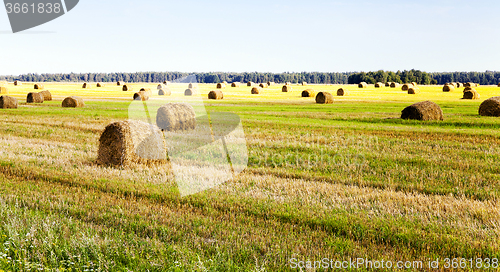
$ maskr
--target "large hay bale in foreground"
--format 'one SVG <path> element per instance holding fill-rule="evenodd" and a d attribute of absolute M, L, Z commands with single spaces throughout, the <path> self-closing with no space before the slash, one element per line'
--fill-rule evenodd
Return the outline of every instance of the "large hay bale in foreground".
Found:
<path fill-rule="evenodd" d="M 149 96 L 147 92 L 143 91 L 140 91 L 136 93 L 133 96 L 133 98 L 134 100 L 145 101 L 149 100 Z"/>
<path fill-rule="evenodd" d="M 196 115 L 194 109 L 190 104 L 184 103 L 168 103 L 158 109 L 157 114 L 156 121 L 157 125 L 161 130 L 168 131 L 179 131 L 194 130 L 196 127 Z"/>
<path fill-rule="evenodd" d="M 381 88 L 385 86 L 385 84 L 381 82 L 377 82 L 375 85 L 375 88 Z"/>
<path fill-rule="evenodd" d="M 455 87 L 454 86 L 450 84 L 447 84 L 443 86 L 443 92 L 451 92 L 455 90 Z"/>
<path fill-rule="evenodd" d="M 367 88 L 368 86 L 369 85 L 365 82 L 362 82 L 358 84 L 358 88 Z"/>
<path fill-rule="evenodd" d="M 189 88 L 185 90 L 184 95 L 187 96 L 191 96 L 196 95 L 198 94 L 197 89 L 195 89 Z"/>
<path fill-rule="evenodd" d="M 399 83 L 393 82 L 391 82 L 390 87 L 393 88 L 397 88 L 399 85 Z"/>
<path fill-rule="evenodd" d="M 40 83 L 36 83 L 38 84 L 34 84 L 34 89 L 39 90 L 43 90 L 44 89 L 44 85 Z"/>
<path fill-rule="evenodd" d="M 42 94 L 41 93 L 29 92 L 27 96 L 26 103 L 42 103 L 44 102 L 44 98 Z"/>
<path fill-rule="evenodd" d="M 210 91 L 208 95 L 208 99 L 212 99 L 219 100 L 223 99 L 223 92 L 220 90 L 213 90 L 211 91 Z"/>
<path fill-rule="evenodd" d="M 91 88 L 91 84 L 89 83 L 83 83 L 82 88 L 87 88 L 87 89 Z"/>
<path fill-rule="evenodd" d="M 122 90 L 123 91 L 132 91 L 132 87 L 129 85 L 125 85 L 127 84 L 123 85 Z"/>
<path fill-rule="evenodd" d="M 420 89 L 417 87 L 410 87 L 408 90 L 408 94 L 416 94 L 420 93 Z"/>
<path fill-rule="evenodd" d="M 22 82 L 21 81 L 17 81 L 17 79 L 14 83 L 15 86 L 22 86 Z"/>
<path fill-rule="evenodd" d="M 17 109 L 18 107 L 18 101 L 16 98 L 8 96 L 0 96 L 0 109 Z"/>
<path fill-rule="evenodd" d="M 247 81 L 247 86 L 250 87 L 251 87 L 255 84 L 253 82 L 249 81 L 248 83 Z"/>
<path fill-rule="evenodd" d="M 80 97 L 75 96 L 71 96 L 64 99 L 62 103 L 62 107 L 73 107 L 71 108 L 85 107 L 85 104 L 82 98 Z"/>
<path fill-rule="evenodd" d="M 303 91 L 301 95 L 303 97 L 314 97 L 316 96 L 316 92 L 314 90 L 310 89 L 307 89 Z"/>
<path fill-rule="evenodd" d="M 282 92 L 292 92 L 292 86 L 288 85 L 284 85 L 282 88 Z"/>
<path fill-rule="evenodd" d="M 45 102 L 46 101 L 52 101 L 52 96 L 50 92 L 51 91 L 45 90 L 43 91 L 40 92 L 40 93 L 43 97 Z"/>
<path fill-rule="evenodd" d="M 0 86 L 0 94 L 8 94 L 8 91 L 7 87 Z"/>
<path fill-rule="evenodd" d="M 321 104 L 331 104 L 334 102 L 332 93 L 327 92 L 319 92 L 316 97 L 316 103 Z"/>
<path fill-rule="evenodd" d="M 436 103 L 429 101 L 425 101 L 423 102 L 419 102 L 405 108 L 402 112 L 401 119 L 407 119 L 427 121 L 432 120 L 443 120 L 443 113 L 440 107 Z"/>
<path fill-rule="evenodd" d="M 102 83 L 98 83 L 97 82 L 96 87 L 103 87 L 106 85 Z"/>
<path fill-rule="evenodd" d="M 349 93 L 346 92 L 348 91 L 342 88 L 339 88 L 337 91 L 337 96 L 345 96 Z"/>
<path fill-rule="evenodd" d="M 500 96 L 496 96 L 498 97 L 493 97 L 486 100 L 482 102 L 479 108 L 479 115 L 484 116 L 489 116 L 500 117 Z"/>
<path fill-rule="evenodd" d="M 262 83 L 258 85 L 260 86 L 258 87 L 263 88 L 267 88 L 268 87 L 267 83 Z"/>
<path fill-rule="evenodd" d="M 129 166 L 134 163 L 147 164 L 160 164 L 166 162 L 166 147 L 165 140 L 161 131 L 157 126 L 134 120 L 128 120 L 110 124 L 106 127 L 99 140 L 98 158 L 97 162 L 102 165 Z"/>
<path fill-rule="evenodd" d="M 461 99 L 471 99 L 473 100 L 480 99 L 480 95 L 475 89 L 469 88 L 463 91 L 463 98 Z"/>
<path fill-rule="evenodd" d="M 161 96 L 170 96 L 171 94 L 171 90 L 168 88 L 163 88 L 165 89 L 161 89 L 158 91 L 158 95 Z"/>
<path fill-rule="evenodd" d="M 402 91 L 408 91 L 410 87 L 414 87 L 413 86 L 412 84 L 404 84 L 402 87 Z"/>
<path fill-rule="evenodd" d="M 261 88 L 255 87 L 253 87 L 251 91 L 251 94 L 260 94 L 260 92 Z"/>
<path fill-rule="evenodd" d="M 231 85 L 231 87 L 240 87 L 241 83 L 240 85 L 240 82 L 233 82 Z"/>

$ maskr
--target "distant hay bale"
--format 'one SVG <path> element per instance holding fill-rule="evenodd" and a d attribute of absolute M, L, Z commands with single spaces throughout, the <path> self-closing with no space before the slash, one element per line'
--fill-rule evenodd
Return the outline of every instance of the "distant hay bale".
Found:
<path fill-rule="evenodd" d="M 221 89 L 226 88 L 226 84 L 222 83 L 217 83 L 216 87 L 217 89 Z"/>
<path fill-rule="evenodd" d="M 82 98 L 80 97 L 75 96 L 71 96 L 64 99 L 62 103 L 62 107 L 70 107 L 74 108 L 85 107 L 85 104 Z"/>
<path fill-rule="evenodd" d="M 157 114 L 156 121 L 157 125 L 161 130 L 168 131 L 181 131 L 192 130 L 196 128 L 196 115 L 194 109 L 190 104 L 184 103 L 168 103 L 158 109 Z"/>
<path fill-rule="evenodd" d="M 390 87 L 391 85 L 391 83 L 390 82 L 386 82 L 385 85 L 385 87 Z"/>
<path fill-rule="evenodd" d="M 453 85 L 447 84 L 443 86 L 443 92 L 451 92 L 455 90 L 455 87 Z"/>
<path fill-rule="evenodd" d="M 226 85 L 228 85 L 228 82 L 226 81 L 221 82 Z"/>
<path fill-rule="evenodd" d="M 187 96 L 191 96 L 196 95 L 198 94 L 196 89 L 193 89 L 189 88 L 185 90 L 184 95 Z"/>
<path fill-rule="evenodd" d="M 410 87 L 408 90 L 408 94 L 416 94 L 420 93 L 420 89 L 417 87 Z"/>
<path fill-rule="evenodd" d="M 122 90 L 125 91 L 132 91 L 132 87 L 129 85 L 125 84 L 124 86 L 123 84 Z"/>
<path fill-rule="evenodd" d="M 498 87 L 500 87 L 500 83 L 499 82 Z"/>
<path fill-rule="evenodd" d="M 21 86 L 22 84 L 22 82 L 21 81 L 17 81 L 17 79 L 14 83 L 15 86 Z"/>
<path fill-rule="evenodd" d="M 40 93 L 43 97 L 44 101 L 52 101 L 52 96 L 50 92 L 51 91 L 45 90 L 43 91 L 40 92 Z"/>
<path fill-rule="evenodd" d="M 307 89 L 303 91 L 301 95 L 303 97 L 314 97 L 316 96 L 316 92 L 314 90 L 310 89 Z"/>
<path fill-rule="evenodd" d="M 319 92 L 316 96 L 316 103 L 321 104 L 331 104 L 334 102 L 332 93 L 326 92 Z"/>
<path fill-rule="evenodd" d="M 474 88 L 479 86 L 479 84 L 470 82 L 466 83 L 465 82 L 464 87 Z"/>
<path fill-rule="evenodd" d="M 31 92 L 29 94 L 28 92 L 26 103 L 42 103 L 44 102 L 44 98 L 42 94 L 41 93 L 37 93 Z"/>
<path fill-rule="evenodd" d="M 303 81 L 302 84 L 302 86 L 307 86 L 309 84 L 307 82 Z"/>
<path fill-rule="evenodd" d="M 385 84 L 381 82 L 377 82 L 375 85 L 375 88 L 381 88 L 385 86 Z"/>
<path fill-rule="evenodd" d="M 8 91 L 7 87 L 0 86 L 0 94 L 8 94 Z"/>
<path fill-rule="evenodd" d="M 91 84 L 89 83 L 84 83 L 82 86 L 82 88 L 88 88 L 86 89 L 91 88 Z"/>
<path fill-rule="evenodd" d="M 44 88 L 44 85 L 39 83 L 38 83 L 34 85 L 34 89 L 41 90 L 45 89 Z"/>
<path fill-rule="evenodd" d="M 275 84 L 275 82 L 272 82 L 268 81 L 267 84 L 269 86 L 274 86 Z"/>
<path fill-rule="evenodd" d="M 480 95 L 475 89 L 469 88 L 465 90 L 464 90 L 463 94 L 463 98 L 461 99 L 471 99 L 473 100 L 480 99 Z"/>
<path fill-rule="evenodd" d="M 396 88 L 400 85 L 399 84 L 395 82 L 391 82 L 390 87 L 392 88 Z"/>
<path fill-rule="evenodd" d="M 251 87 L 255 84 L 254 83 L 250 81 L 248 82 L 247 83 L 247 87 Z"/>
<path fill-rule="evenodd" d="M 260 92 L 261 88 L 255 87 L 253 87 L 251 91 L 251 94 L 260 94 Z"/>
<path fill-rule="evenodd" d="M 116 85 L 117 83 L 117 86 L 122 86 L 124 83 L 121 81 L 117 81 Z"/>
<path fill-rule="evenodd" d="M 423 102 L 419 102 L 407 107 L 403 110 L 401 115 L 401 119 L 408 119 L 425 121 L 434 120 L 443 120 L 443 113 L 440 107 L 436 103 L 429 101 L 425 101 Z"/>
<path fill-rule="evenodd" d="M 260 86 L 259 87 L 263 88 L 267 88 L 268 87 L 267 83 L 262 83 L 258 85 Z"/>
<path fill-rule="evenodd" d="M 290 82 L 286 82 L 285 85 L 292 85 L 292 83 Z"/>
<path fill-rule="evenodd" d="M 161 89 L 158 91 L 158 95 L 161 96 L 170 96 L 171 94 L 171 92 L 169 88 L 163 88 L 165 89 Z"/>
<path fill-rule="evenodd" d="M 292 92 L 292 87 L 289 85 L 284 85 L 282 88 L 282 92 Z"/>
<path fill-rule="evenodd" d="M 220 90 L 213 90 L 211 91 L 210 91 L 208 95 L 208 99 L 213 99 L 218 100 L 223 99 L 223 92 Z"/>
<path fill-rule="evenodd" d="M 147 88 L 142 88 L 141 87 L 140 92 L 144 92 L 147 93 L 148 96 L 152 96 L 152 92 L 151 89 Z"/>
<path fill-rule="evenodd" d="M 240 87 L 240 82 L 233 82 L 231 85 L 231 87 Z"/>
<path fill-rule="evenodd" d="M 349 93 L 346 92 L 348 91 L 342 88 L 339 88 L 337 91 L 337 96 L 345 96 Z"/>
<path fill-rule="evenodd" d="M 402 89 L 402 91 L 408 91 L 410 87 L 414 87 L 413 86 L 412 84 L 403 84 Z"/>
<path fill-rule="evenodd" d="M 188 85 L 188 89 L 195 89 L 197 87 L 196 84 L 190 83 Z"/>
<path fill-rule="evenodd" d="M 163 134 L 158 127 L 144 122 L 133 120 L 127 120 L 113 123 L 108 125 L 100 136 L 97 162 L 102 165 L 129 166 L 136 163 L 149 165 L 152 164 L 162 164 L 166 162 L 166 146 Z"/>
<path fill-rule="evenodd" d="M 415 82 L 411 82 L 411 84 L 415 87 L 417 87 L 417 83 Z"/>
<path fill-rule="evenodd" d="M 106 85 L 103 83 L 98 83 L 97 82 L 96 87 L 103 87 Z"/>
<path fill-rule="evenodd" d="M 157 90 L 160 90 L 166 87 L 166 85 L 162 84 L 158 84 L 157 86 Z"/>
<path fill-rule="evenodd" d="M 168 85 L 168 81 L 164 81 L 163 84 L 164 85 Z"/>
<path fill-rule="evenodd" d="M 457 82 L 456 84 L 456 88 L 459 88 L 464 87 L 464 84 L 462 83 Z"/>
<path fill-rule="evenodd" d="M 133 98 L 134 100 L 145 101 L 149 100 L 149 94 L 146 92 L 144 91 L 140 91 L 136 93 L 133 96 Z"/>
<path fill-rule="evenodd" d="M 358 84 L 358 88 L 367 88 L 368 86 L 369 85 L 365 82 L 362 82 Z"/>
<path fill-rule="evenodd" d="M 500 96 L 496 96 L 498 97 L 493 97 L 486 100 L 482 102 L 479 108 L 479 115 L 484 116 L 490 116 L 499 117 L 500 115 Z"/>
<path fill-rule="evenodd" d="M 0 109 L 17 109 L 18 107 L 18 101 L 16 98 L 8 96 L 0 96 Z"/>

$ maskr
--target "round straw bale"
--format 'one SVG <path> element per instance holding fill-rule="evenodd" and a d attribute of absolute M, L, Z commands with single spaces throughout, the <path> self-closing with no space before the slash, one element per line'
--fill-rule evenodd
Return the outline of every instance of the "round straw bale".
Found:
<path fill-rule="evenodd" d="M 44 89 L 44 85 L 40 83 L 38 83 L 34 85 L 34 89 L 40 90 Z"/>
<path fill-rule="evenodd" d="M 404 84 L 402 87 L 402 91 L 408 91 L 410 87 L 414 87 L 413 86 L 412 84 Z"/>
<path fill-rule="evenodd" d="M 98 83 L 97 82 L 96 87 L 103 87 L 106 85 L 103 83 Z"/>
<path fill-rule="evenodd" d="M 144 122 L 133 120 L 127 120 L 110 124 L 106 127 L 99 140 L 98 158 L 97 163 L 104 165 L 127 166 L 137 163 L 149 165 L 152 164 L 161 164 L 166 162 L 166 146 L 163 134 L 158 127 Z"/>
<path fill-rule="evenodd" d="M 498 87 L 500 87 L 500 83 L 499 82 Z"/>
<path fill-rule="evenodd" d="M 464 87 L 464 84 L 459 82 L 456 83 L 456 88 L 459 88 Z"/>
<path fill-rule="evenodd" d="M 164 81 L 163 83 L 164 85 L 168 85 L 168 81 Z"/>
<path fill-rule="evenodd" d="M 64 99 L 62 103 L 62 107 L 70 107 L 74 108 L 81 107 L 85 107 L 85 104 L 82 98 L 80 97 L 75 96 L 71 96 Z"/>
<path fill-rule="evenodd" d="M 411 84 L 415 87 L 417 87 L 417 83 L 415 82 L 411 82 Z"/>
<path fill-rule="evenodd" d="M 369 85 L 365 82 L 362 82 L 358 84 L 358 88 L 367 88 L 368 86 Z"/>
<path fill-rule="evenodd" d="M 247 81 L 247 86 L 250 87 L 251 87 L 255 84 L 253 82 L 249 81 L 248 83 Z"/>
<path fill-rule="evenodd" d="M 333 101 L 333 96 L 331 93 L 327 92 L 319 92 L 316 97 L 316 103 L 321 104 L 332 104 L 334 100 Z"/>
<path fill-rule="evenodd" d="M 193 89 L 197 87 L 195 84 L 191 83 L 188 84 L 188 89 Z"/>
<path fill-rule="evenodd" d="M 307 82 L 303 81 L 302 84 L 302 86 L 307 86 L 309 84 Z"/>
<path fill-rule="evenodd" d="M 91 87 L 90 83 L 83 83 L 82 88 L 91 88 Z"/>
<path fill-rule="evenodd" d="M 148 96 L 152 96 L 152 92 L 151 89 L 147 88 L 142 88 L 141 87 L 140 92 L 146 92 Z"/>
<path fill-rule="evenodd" d="M 192 130 L 196 128 L 196 115 L 194 109 L 190 104 L 184 103 L 168 103 L 158 109 L 157 114 L 156 121 L 157 125 L 161 130 L 172 131 L 179 131 Z"/>
<path fill-rule="evenodd" d="M 240 82 L 233 82 L 231 85 L 231 87 L 240 87 Z"/>
<path fill-rule="evenodd" d="M 17 79 L 14 83 L 15 86 L 21 86 L 22 84 L 22 82 L 21 81 L 17 81 Z"/>
<path fill-rule="evenodd" d="M 258 85 L 260 86 L 259 87 L 263 88 L 267 88 L 268 87 L 267 83 L 262 83 Z"/>
<path fill-rule="evenodd" d="M 282 92 L 292 92 L 292 87 L 289 85 L 284 85 L 282 88 Z"/>
<path fill-rule="evenodd" d="M 7 87 L 0 86 L 0 94 L 8 94 L 8 91 Z"/>
<path fill-rule="evenodd" d="M 500 115 L 500 96 L 496 96 L 498 97 L 493 97 L 486 100 L 482 102 L 479 108 L 479 115 L 484 116 L 490 116 L 499 117 Z"/>
<path fill-rule="evenodd" d="M 473 87 L 478 87 L 479 85 L 480 84 L 469 82 L 467 83 L 466 84 L 465 82 L 464 87 L 475 88 Z"/>
<path fill-rule="evenodd" d="M 390 87 L 392 88 L 396 88 L 400 85 L 399 84 L 395 82 L 391 82 Z"/>
<path fill-rule="evenodd" d="M 440 107 L 436 103 L 429 101 L 425 101 L 423 102 L 419 102 L 405 108 L 402 112 L 401 118 L 404 119 L 420 120 L 424 121 L 433 120 L 443 120 L 443 113 Z"/>
<path fill-rule="evenodd" d="M 253 87 L 251 91 L 251 94 L 260 94 L 261 88 L 255 87 Z"/>
<path fill-rule="evenodd" d="M 226 88 L 226 85 L 223 83 L 217 83 L 216 87 L 217 89 L 221 89 Z"/>
<path fill-rule="evenodd" d="M 408 89 L 408 94 L 416 94 L 420 93 L 420 89 L 417 87 L 413 87 L 413 86 Z"/>
<path fill-rule="evenodd" d="M 133 98 L 134 100 L 145 101 L 149 100 L 149 96 L 147 92 L 143 91 L 140 91 L 136 93 L 133 96 Z"/>
<path fill-rule="evenodd" d="M 127 84 L 123 85 L 122 90 L 125 91 L 132 91 L 132 87 L 129 85 L 125 85 Z"/>
<path fill-rule="evenodd" d="M 44 97 L 41 93 L 37 93 L 32 92 L 28 93 L 26 103 L 43 103 L 44 101 Z"/>
<path fill-rule="evenodd" d="M 342 88 L 339 88 L 337 91 L 337 96 L 345 96 L 349 93 L 346 92 L 348 91 Z"/>
<path fill-rule="evenodd" d="M 275 82 L 272 82 L 268 81 L 267 84 L 269 86 L 274 86 L 275 84 Z"/>
<path fill-rule="evenodd" d="M 117 83 L 117 86 L 122 86 L 124 83 L 121 81 L 117 81 L 116 85 Z"/>
<path fill-rule="evenodd" d="M 381 88 L 385 86 L 385 84 L 381 82 L 377 82 L 375 85 L 375 88 Z"/>
<path fill-rule="evenodd" d="M 447 84 L 443 86 L 443 92 L 451 92 L 455 90 L 455 87 L 454 86 L 450 84 Z"/>
<path fill-rule="evenodd" d="M 43 97 L 45 102 L 46 101 L 52 101 L 52 96 L 50 92 L 51 91 L 45 90 L 43 91 L 40 92 L 40 93 Z"/>
<path fill-rule="evenodd" d="M 480 95 L 475 89 L 469 88 L 463 91 L 463 98 L 461 99 L 471 99 L 473 100 L 480 99 Z"/>
<path fill-rule="evenodd" d="M 307 89 L 303 91 L 301 95 L 303 97 L 314 97 L 316 96 L 316 92 L 314 90 L 310 89 Z"/>
<path fill-rule="evenodd" d="M 190 96 L 197 95 L 198 93 L 197 89 L 193 89 L 189 88 L 185 90 L 184 95 L 186 96 Z"/>
<path fill-rule="evenodd" d="M 213 99 L 218 100 L 223 99 L 223 92 L 220 90 L 212 90 L 214 91 L 210 91 L 208 95 L 208 99 Z"/>
<path fill-rule="evenodd" d="M 386 82 L 385 85 L 385 87 L 390 87 L 391 85 L 391 83 L 390 82 Z"/>
<path fill-rule="evenodd" d="M 17 109 L 18 107 L 18 101 L 16 98 L 8 96 L 0 96 L 0 109 Z"/>
<path fill-rule="evenodd" d="M 171 94 L 171 90 L 168 88 L 162 88 L 164 89 L 160 89 L 158 92 L 158 95 L 163 96 L 170 96 Z"/>
<path fill-rule="evenodd" d="M 157 86 L 157 90 L 160 90 L 166 87 L 166 85 L 162 84 L 158 84 Z"/>

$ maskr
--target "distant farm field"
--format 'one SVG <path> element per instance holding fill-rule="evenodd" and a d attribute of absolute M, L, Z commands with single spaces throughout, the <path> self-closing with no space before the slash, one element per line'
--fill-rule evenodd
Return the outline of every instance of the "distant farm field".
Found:
<path fill-rule="evenodd" d="M 428 261 L 439 259 L 440 268 L 444 270 L 445 258 L 493 266 L 500 256 L 500 118 L 478 116 L 478 107 L 485 99 L 500 95 L 498 86 L 480 86 L 475 89 L 482 95 L 480 100 L 462 100 L 462 88 L 445 94 L 440 86 L 420 86 L 420 94 L 410 95 L 398 88 L 359 88 L 353 85 L 292 85 L 292 92 L 283 93 L 280 85 L 270 86 L 257 95 L 250 94 L 251 87 L 225 87 L 223 100 L 207 100 L 208 92 L 215 89 L 215 84 L 197 84 L 208 112 L 233 112 L 240 116 L 244 126 L 249 154 L 249 167 L 233 180 L 211 190 L 181 198 L 169 168 L 160 166 L 123 168 L 96 165 L 99 136 L 109 123 L 127 119 L 133 93 L 142 88 L 150 88 L 157 100 L 156 84 L 131 84 L 133 91 L 124 92 L 112 82 L 101 88 L 82 89 L 82 83 L 43 83 L 55 99 L 41 104 L 24 104 L 27 93 L 34 91 L 32 82 L 17 86 L 8 83 L 8 95 L 19 99 L 20 108 L 0 111 L 0 270 L 21 271 L 41 269 L 61 271 L 288 271 L 300 264 L 322 260 L 345 261 L 357 259 L 391 261 L 395 267 L 397 262 L 422 261 L 423 267 L 408 270 L 429 270 Z M 444 121 L 423 122 L 399 119 L 402 109 L 414 103 L 426 100 L 435 101 L 444 111 Z M 333 104 L 316 104 L 313 98 L 299 97 L 304 89 L 332 92 L 335 100 Z M 84 98 L 87 107 L 74 109 L 61 108 L 61 100 L 74 95 Z M 341 86 L 349 91 L 347 96 L 337 97 L 336 92 Z M 180 91 L 188 87 L 178 85 Z"/>

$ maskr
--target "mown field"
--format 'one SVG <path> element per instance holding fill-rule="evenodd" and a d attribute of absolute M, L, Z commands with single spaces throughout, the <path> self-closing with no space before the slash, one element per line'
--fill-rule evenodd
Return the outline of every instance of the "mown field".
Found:
<path fill-rule="evenodd" d="M 421 86 L 421 94 L 409 95 L 397 88 L 362 89 L 347 85 L 349 96 L 335 98 L 335 104 L 317 105 L 313 98 L 300 98 L 300 92 L 306 88 L 335 92 L 340 86 L 333 85 L 293 86 L 293 93 L 281 93 L 281 84 L 268 88 L 260 95 L 250 95 L 250 87 L 225 88 L 223 101 L 206 100 L 206 95 L 215 85 L 198 85 L 207 110 L 237 113 L 242 118 L 250 157 L 248 168 L 233 180 L 205 192 L 181 198 L 169 168 L 164 166 L 117 168 L 96 165 L 99 136 L 108 123 L 126 119 L 133 92 L 123 92 L 111 84 L 103 88 L 81 89 L 81 84 L 46 83 L 45 87 L 53 93 L 54 101 L 33 105 L 24 105 L 26 95 L 34 86 L 27 83 L 18 87 L 8 84 L 9 95 L 19 98 L 21 103 L 17 110 L 0 110 L 0 270 L 9 271 L 45 270 L 60 271 L 291 271 L 291 259 L 317 261 L 327 258 L 333 260 L 366 259 L 392 261 L 424 261 L 448 258 L 484 259 L 500 258 L 500 119 L 478 116 L 478 107 L 483 100 L 500 94 L 500 88 L 493 86 L 477 87 L 481 100 L 461 100 L 462 90 L 443 94 L 440 86 Z M 443 110 L 446 120 L 425 122 L 398 119 L 403 108 L 417 101 L 434 100 Z M 86 108 L 62 109 L 61 100 L 71 94 L 85 98 Z M 156 90 L 156 84 L 131 84 L 136 88 L 147 87 Z"/>

